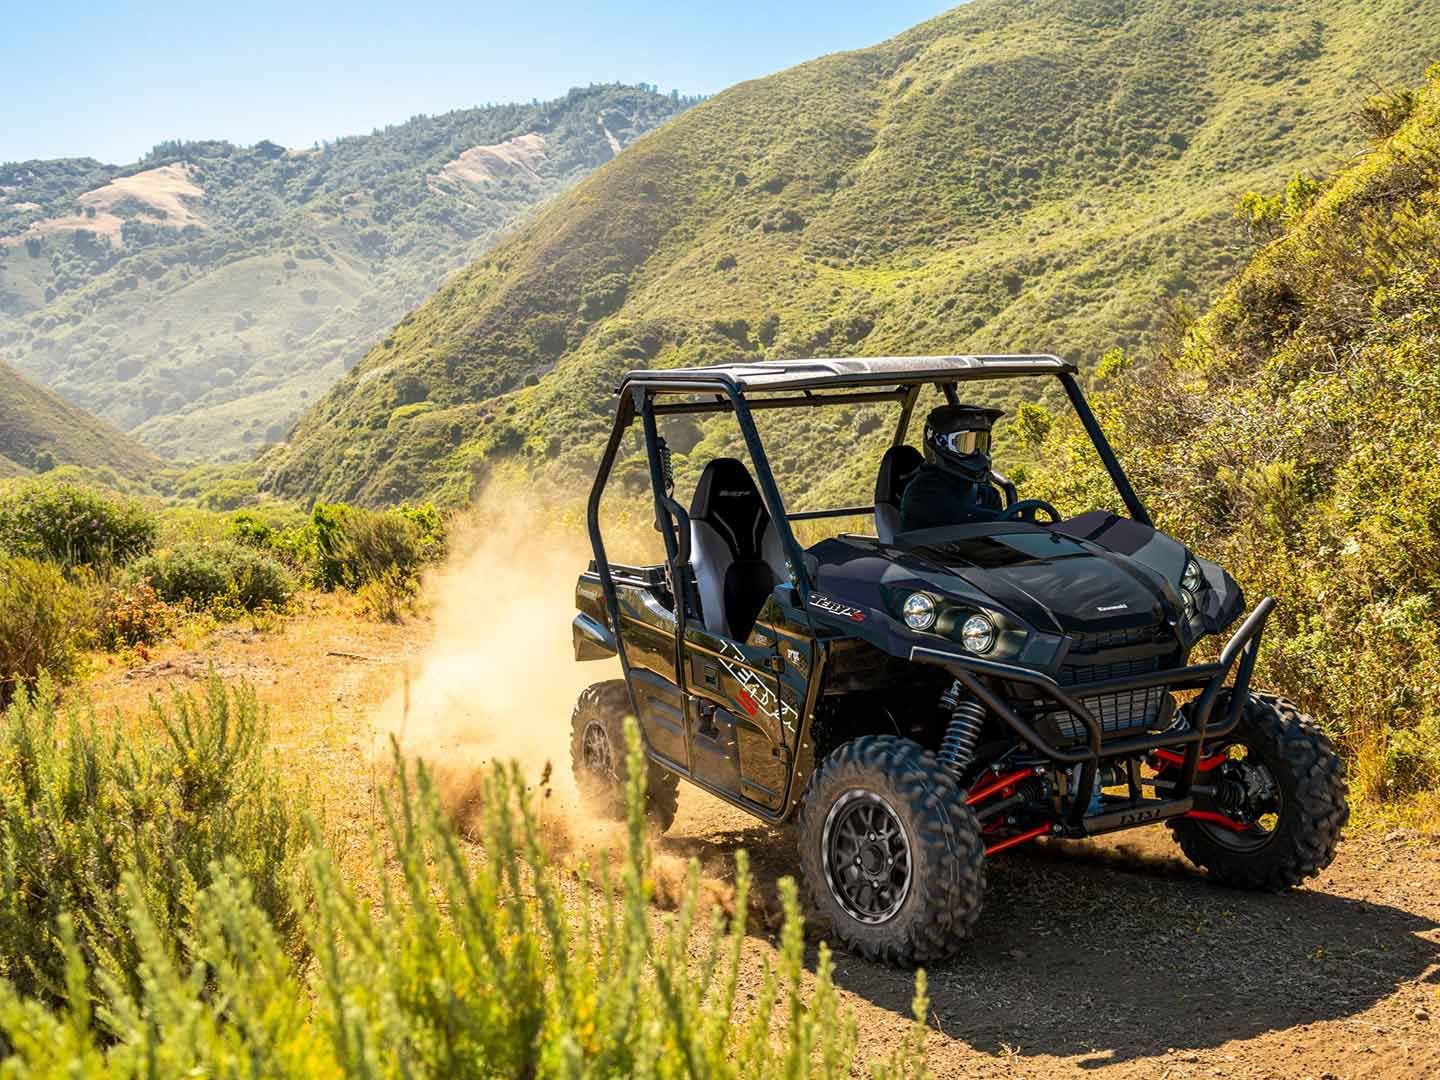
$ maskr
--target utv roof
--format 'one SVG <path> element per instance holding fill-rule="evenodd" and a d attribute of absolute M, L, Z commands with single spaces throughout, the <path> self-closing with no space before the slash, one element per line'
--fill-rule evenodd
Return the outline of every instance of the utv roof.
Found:
<path fill-rule="evenodd" d="M 823 358 L 741 363 L 699 367 L 628 371 L 623 378 L 619 390 L 633 384 L 678 392 L 699 391 L 719 387 L 732 387 L 738 390 L 806 390 L 861 386 L 891 386 L 1077 372 L 1075 364 L 1050 354 L 907 356 L 866 358 Z"/>

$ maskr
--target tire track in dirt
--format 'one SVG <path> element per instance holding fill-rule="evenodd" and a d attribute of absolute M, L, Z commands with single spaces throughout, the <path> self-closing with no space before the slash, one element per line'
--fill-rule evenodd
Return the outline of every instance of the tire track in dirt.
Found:
<path fill-rule="evenodd" d="M 1128 835 L 1123 842 L 1045 843 L 998 857 L 989 867 L 991 886 L 976 936 L 955 961 L 928 970 L 932 1033 L 928 1048 L 936 1075 L 1162 1077 L 1440 1077 L 1440 845 L 1408 833 L 1351 832 L 1333 866 L 1307 888 L 1280 895 L 1237 892 L 1212 885 L 1185 863 L 1163 826 Z M 681 813 L 661 849 L 700 860 L 707 874 L 723 878 L 736 847 L 749 849 L 759 893 L 773 897 L 776 878 L 796 872 L 791 829 L 768 829 L 706 795 L 683 790 Z M 859 1017 L 863 1057 L 879 1057 L 908 1024 L 913 977 L 841 955 L 836 978 Z"/>

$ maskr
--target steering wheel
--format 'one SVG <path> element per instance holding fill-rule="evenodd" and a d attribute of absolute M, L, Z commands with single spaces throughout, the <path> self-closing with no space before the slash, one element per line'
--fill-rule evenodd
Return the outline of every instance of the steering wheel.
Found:
<path fill-rule="evenodd" d="M 1024 499 L 1013 504 L 1003 511 L 997 520 L 1004 521 L 1021 521 L 1033 524 L 1041 524 L 1036 518 L 1036 511 L 1043 511 L 1048 515 L 1050 520 L 1045 524 L 1053 524 L 1061 521 L 1061 515 L 1053 506 L 1044 500 L 1038 499 Z"/>

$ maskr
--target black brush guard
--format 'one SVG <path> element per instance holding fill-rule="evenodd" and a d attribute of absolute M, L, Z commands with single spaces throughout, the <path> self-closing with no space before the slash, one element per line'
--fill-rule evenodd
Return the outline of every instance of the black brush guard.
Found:
<path fill-rule="evenodd" d="M 1239 723 L 1265 624 L 1275 605 L 1274 598 L 1266 597 L 1257 605 L 1225 645 L 1217 661 L 1066 687 L 1045 673 L 976 656 L 920 646 L 913 648 L 911 660 L 937 665 L 951 674 L 1026 744 L 1057 765 L 1081 765 L 1080 778 L 1073 792 L 1068 832 L 1079 835 L 1092 835 L 1186 814 L 1193 804 L 1190 793 L 1196 777 L 1203 743 L 1229 734 Z M 1130 757 L 1160 749 L 1178 750 L 1184 748 L 1184 761 L 1166 800 L 1142 800 L 1100 815 L 1087 817 L 1101 760 Z M 1198 689 L 1202 692 L 1186 709 L 1186 723 L 1158 733 L 1106 735 L 1101 722 L 1077 695 L 1077 690 L 1088 698 L 1150 689 L 1168 691 Z M 1085 731 L 1085 747 L 1056 745 L 1016 712 L 994 688 L 997 682 L 1021 683 L 1031 687 L 1078 719 Z M 1233 669 L 1235 676 L 1225 714 L 1212 724 L 1215 704 Z"/>

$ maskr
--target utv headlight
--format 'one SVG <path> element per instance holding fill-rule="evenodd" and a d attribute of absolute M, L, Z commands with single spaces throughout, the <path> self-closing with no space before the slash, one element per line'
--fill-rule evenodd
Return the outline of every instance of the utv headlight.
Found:
<path fill-rule="evenodd" d="M 904 621 L 909 628 L 918 631 L 928 630 L 934 625 L 937 615 L 935 602 L 928 594 L 917 592 L 907 597 L 903 604 L 902 613 Z"/>
<path fill-rule="evenodd" d="M 984 614 L 973 614 L 965 620 L 961 628 L 961 640 L 967 650 L 976 653 L 988 652 L 996 642 L 996 631 L 993 622 Z"/>
<path fill-rule="evenodd" d="M 1203 582 L 1203 576 L 1199 564 L 1193 559 L 1188 559 L 1182 575 L 1181 586 L 1186 592 L 1193 594 L 1199 590 Z"/>

